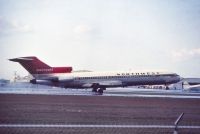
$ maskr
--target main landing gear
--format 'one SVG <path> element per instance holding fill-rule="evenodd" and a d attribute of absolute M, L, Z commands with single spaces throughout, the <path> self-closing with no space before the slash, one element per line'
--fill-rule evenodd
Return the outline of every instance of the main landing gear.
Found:
<path fill-rule="evenodd" d="M 167 91 L 168 90 L 170 89 L 168 84 L 165 85 Z"/>
<path fill-rule="evenodd" d="M 92 91 L 93 92 L 97 93 L 101 95 L 102 95 L 104 90 L 106 90 L 106 88 L 93 88 Z"/>

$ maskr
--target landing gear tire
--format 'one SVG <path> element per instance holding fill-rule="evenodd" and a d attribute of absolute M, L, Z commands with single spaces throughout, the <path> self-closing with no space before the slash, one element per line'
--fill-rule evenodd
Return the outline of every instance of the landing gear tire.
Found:
<path fill-rule="evenodd" d="M 94 83 L 92 86 L 92 92 L 97 93 L 99 85 L 100 84 Z"/>
<path fill-rule="evenodd" d="M 98 91 L 99 94 L 103 94 L 103 89 L 101 87 Z"/>
<path fill-rule="evenodd" d="M 98 91 L 98 93 L 102 95 L 104 90 L 106 90 L 106 88 L 100 88 Z"/>
<path fill-rule="evenodd" d="M 92 92 L 95 92 L 96 93 L 98 88 L 94 88 L 93 87 Z"/>

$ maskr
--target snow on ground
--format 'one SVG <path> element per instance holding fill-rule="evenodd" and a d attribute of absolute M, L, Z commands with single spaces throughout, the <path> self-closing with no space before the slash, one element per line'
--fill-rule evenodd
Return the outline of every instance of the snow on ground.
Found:
<path fill-rule="evenodd" d="M 94 93 L 93 92 L 92 94 L 91 89 L 66 89 L 62 88 L 45 86 L 41 85 L 35 85 L 25 82 L 19 82 L 17 83 L 11 83 L 0 87 L 0 93 L 5 94 L 7 93 L 12 94 L 35 94 L 54 95 L 89 95 L 87 96 L 95 95 L 99 95 Z M 184 98 L 200 98 L 200 92 L 194 91 L 196 92 L 189 91 L 177 90 L 173 90 L 153 89 L 144 89 L 133 87 L 129 87 L 127 88 L 109 88 L 105 91 L 104 92 L 103 96 L 115 96 L 134 97 L 157 97 Z"/>

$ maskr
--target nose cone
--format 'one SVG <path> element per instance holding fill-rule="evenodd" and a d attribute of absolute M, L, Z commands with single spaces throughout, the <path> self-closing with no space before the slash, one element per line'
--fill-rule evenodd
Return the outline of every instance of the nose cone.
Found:
<path fill-rule="evenodd" d="M 178 82 L 182 80 L 182 79 L 178 74 L 175 79 L 176 82 Z"/>
<path fill-rule="evenodd" d="M 180 77 L 180 81 L 183 81 L 184 79 L 185 78 L 178 76 Z"/>
<path fill-rule="evenodd" d="M 178 83 L 181 79 L 181 77 L 179 75 L 175 74 L 174 75 L 169 77 L 166 82 L 167 83 L 171 84 Z"/>

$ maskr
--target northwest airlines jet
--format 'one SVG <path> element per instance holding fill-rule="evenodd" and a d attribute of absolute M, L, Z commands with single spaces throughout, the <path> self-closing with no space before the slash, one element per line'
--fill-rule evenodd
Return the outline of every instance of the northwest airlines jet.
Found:
<path fill-rule="evenodd" d="M 68 88 L 93 88 L 92 92 L 97 92 L 101 94 L 103 93 L 103 91 L 110 87 L 122 87 L 140 85 L 166 85 L 179 82 L 180 80 L 180 76 L 175 73 L 163 72 L 153 72 L 149 71 L 145 72 L 106 72 L 76 71 L 72 72 L 72 67 L 52 67 L 48 65 L 41 61 L 36 57 L 30 56 L 32 57 L 23 57 L 11 59 L 8 60 L 16 62 L 18 62 L 35 78 L 30 81 L 33 84 L 39 84 L 53 86 Z"/>

